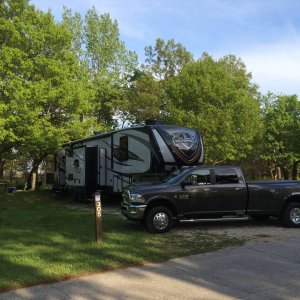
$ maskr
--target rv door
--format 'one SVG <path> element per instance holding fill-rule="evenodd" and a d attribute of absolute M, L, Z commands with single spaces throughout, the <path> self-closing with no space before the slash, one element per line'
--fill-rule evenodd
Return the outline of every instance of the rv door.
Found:
<path fill-rule="evenodd" d="M 102 186 L 106 186 L 107 184 L 107 168 L 106 153 L 106 149 L 104 148 L 100 148 L 99 151 L 99 185 Z"/>

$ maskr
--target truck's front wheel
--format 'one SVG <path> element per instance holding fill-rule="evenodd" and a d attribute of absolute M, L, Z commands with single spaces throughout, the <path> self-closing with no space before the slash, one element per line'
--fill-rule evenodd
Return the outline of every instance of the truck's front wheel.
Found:
<path fill-rule="evenodd" d="M 166 207 L 162 206 L 151 208 L 146 217 L 146 224 L 149 231 L 153 233 L 163 233 L 168 231 L 172 228 L 173 224 L 173 215 L 171 211 Z"/>
<path fill-rule="evenodd" d="M 285 210 L 282 217 L 283 224 L 287 227 L 300 227 L 300 203 L 295 203 L 297 202 L 293 203 L 288 204 L 288 205 Z"/>

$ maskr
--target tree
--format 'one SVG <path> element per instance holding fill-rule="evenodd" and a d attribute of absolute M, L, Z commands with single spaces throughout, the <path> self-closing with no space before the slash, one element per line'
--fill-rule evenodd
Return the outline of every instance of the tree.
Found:
<path fill-rule="evenodd" d="M 161 118 L 161 111 L 165 104 L 165 90 L 169 85 L 168 80 L 177 75 L 184 66 L 193 60 L 191 54 L 180 43 L 176 43 L 173 39 L 166 42 L 161 39 L 157 39 L 154 47 L 150 46 L 145 47 L 145 54 L 146 58 L 145 63 L 141 68 L 135 70 L 128 83 L 129 88 L 124 97 L 119 99 L 118 104 L 118 116 L 124 126 L 125 122 L 134 123 L 140 123 L 150 118 Z"/>
<path fill-rule="evenodd" d="M 126 97 L 121 100 L 118 106 L 120 111 L 119 112 L 119 118 L 123 125 L 123 127 L 125 122 L 133 124 L 141 123 L 148 119 L 156 119 L 160 117 L 161 102 L 162 94 L 162 90 L 161 83 L 154 79 L 150 73 L 137 72 L 138 74 L 134 77 L 129 89 L 126 94 Z"/>
<path fill-rule="evenodd" d="M 289 96 L 285 95 L 277 96 L 273 94 L 268 94 L 264 99 L 264 123 L 265 127 L 264 140 L 264 151 L 262 156 L 269 164 L 270 168 L 270 172 L 273 178 L 281 177 L 280 171 L 282 171 L 284 179 L 292 177 L 296 180 L 297 174 L 297 167 L 300 161 L 300 102 L 296 95 Z"/>
<path fill-rule="evenodd" d="M 8 0 L 1 3 L 1 23 L 6 25 L 0 27 L 2 39 L 0 54 L 1 60 L 1 118 L 5 129 L 1 136 L 1 151 L 9 151 L 13 148 L 29 155 L 33 162 L 31 174 L 33 175 L 33 188 L 35 184 L 35 175 L 42 160 L 49 154 L 53 154 L 59 149 L 62 142 L 80 136 L 85 132 L 89 132 L 89 122 L 81 122 L 80 116 L 84 115 L 89 108 L 87 100 L 89 95 L 85 86 L 84 74 L 80 68 L 77 57 L 72 51 L 71 36 L 64 25 L 55 23 L 53 16 L 50 12 L 46 13 L 37 10 L 26 1 L 22 0 L 12 1 Z"/>
<path fill-rule="evenodd" d="M 152 73 L 156 78 L 160 80 L 165 79 L 169 77 L 177 75 L 183 67 L 193 60 L 192 54 L 186 50 L 186 49 L 183 45 L 179 43 L 175 43 L 174 39 L 168 40 L 166 43 L 163 39 L 157 38 L 156 42 L 154 47 L 150 46 L 145 47 L 146 64 L 144 68 Z"/>
<path fill-rule="evenodd" d="M 195 62 L 191 62 L 182 69 L 180 73 L 169 82 L 169 86 L 166 90 L 166 105 L 163 110 L 163 118 L 168 122 L 185 125 L 198 129 L 204 137 L 206 153 L 206 162 L 214 164 L 230 160 L 236 160 L 247 156 L 253 147 L 252 142 L 261 127 L 260 119 L 259 96 L 256 86 L 251 83 L 251 74 L 247 73 L 245 66 L 241 60 L 231 55 L 215 60 L 205 52 L 202 57 Z"/>
<path fill-rule="evenodd" d="M 25 103 L 30 100 L 30 91 L 32 86 L 30 80 L 30 70 L 31 64 L 28 55 L 33 55 L 33 50 L 30 49 L 30 40 L 25 38 L 26 32 L 26 20 L 30 19 L 34 14 L 34 8 L 28 5 L 28 1 L 23 0 L 13 1 L 8 0 L 0 2 L 0 91 L 0 123 L 1 127 L 0 136 L 0 178 L 3 178 L 3 171 L 6 157 L 10 154 L 12 148 L 18 146 L 25 141 L 25 134 L 30 126 L 29 122 L 32 108 L 28 105 L 22 105 L 22 101 Z"/>
<path fill-rule="evenodd" d="M 74 50 L 81 59 L 81 65 L 86 66 L 89 75 L 89 79 L 93 93 L 93 97 L 89 100 L 94 109 L 93 115 L 97 121 L 99 130 L 110 130 L 114 125 L 113 117 L 119 109 L 120 102 L 125 98 L 125 94 L 128 87 L 128 81 L 134 72 L 137 66 L 137 57 L 134 52 L 126 50 L 125 44 L 120 40 L 119 33 L 118 23 L 110 18 L 110 14 L 105 14 L 99 15 L 94 7 L 87 12 L 84 22 L 77 13 L 74 16 L 70 10 L 65 9 L 63 17 L 64 22 L 72 33 L 73 39 Z"/>

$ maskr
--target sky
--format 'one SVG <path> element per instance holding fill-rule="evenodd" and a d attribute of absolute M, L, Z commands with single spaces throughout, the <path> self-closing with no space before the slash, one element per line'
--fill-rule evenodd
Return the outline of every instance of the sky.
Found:
<path fill-rule="evenodd" d="M 80 13 L 84 17 L 86 11 L 94 6 L 99 14 L 107 13 L 118 22 L 121 40 L 124 41 L 127 49 L 135 51 L 138 55 L 140 63 L 144 63 L 144 47 L 150 45 L 154 46 L 156 38 L 161 38 L 165 40 L 173 39 L 183 45 L 197 59 L 205 52 L 217 59 L 225 55 L 233 54 L 242 59 L 246 66 L 248 72 L 252 73 L 252 81 L 258 84 L 262 93 L 270 92 L 277 94 L 286 94 L 290 95 L 297 94 L 300 100 L 300 0 L 183 0 L 56 0 L 33 0 L 29 2 L 42 10 L 51 10 L 57 21 L 61 21 L 61 16 L 64 6 Z"/>

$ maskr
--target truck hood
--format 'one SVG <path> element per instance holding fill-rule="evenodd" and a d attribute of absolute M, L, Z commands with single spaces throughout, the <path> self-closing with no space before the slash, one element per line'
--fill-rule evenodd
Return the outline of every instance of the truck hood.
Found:
<path fill-rule="evenodd" d="M 130 193 L 131 194 L 140 194 L 142 195 L 154 192 L 156 193 L 160 191 L 160 190 L 164 190 L 168 188 L 170 185 L 166 183 L 148 183 L 146 184 L 140 185 L 136 185 L 128 187 L 127 189 Z"/>

